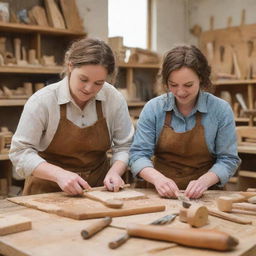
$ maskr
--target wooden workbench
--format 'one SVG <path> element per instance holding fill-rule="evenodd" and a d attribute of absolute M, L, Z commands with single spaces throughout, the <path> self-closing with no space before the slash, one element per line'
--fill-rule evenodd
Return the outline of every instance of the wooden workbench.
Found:
<path fill-rule="evenodd" d="M 126 232 L 121 228 L 130 223 L 135 223 L 148 224 L 154 220 L 168 214 L 178 212 L 181 204 L 178 200 L 164 199 L 158 199 L 166 205 L 166 212 L 160 212 L 113 218 L 111 226 L 103 230 L 88 240 L 83 240 L 80 234 L 80 231 L 95 220 L 78 220 L 67 218 L 18 205 L 6 200 L 0 200 L 0 214 L 4 214 L 8 213 L 8 215 L 17 214 L 25 216 L 32 220 L 32 230 L 25 231 L 0 237 L 0 253 L 9 256 L 13 255 L 18 256 L 32 255 L 41 256 L 62 255 L 60 256 L 81 255 L 102 255 L 106 256 L 111 255 L 136 255 L 143 256 L 147 255 L 163 256 L 167 255 L 184 256 L 190 256 L 194 255 L 199 256 L 211 255 L 218 256 L 224 255 L 233 256 L 248 256 L 256 255 L 256 216 L 247 215 L 241 215 L 253 220 L 253 225 L 244 225 L 209 216 L 209 224 L 203 228 L 215 228 L 226 232 L 239 239 L 239 244 L 234 251 L 226 252 L 222 252 L 210 250 L 191 248 L 177 245 L 172 243 L 136 238 L 132 238 L 119 248 L 114 250 L 108 248 L 108 243 Z M 197 200 L 208 206 L 214 206 L 214 199 L 221 195 L 235 193 L 228 191 L 208 191 L 201 200 Z M 181 223 L 177 217 L 168 227 L 188 227 L 187 223 Z M 152 198 L 157 198 L 158 195 L 148 190 L 139 190 L 146 193 Z"/>

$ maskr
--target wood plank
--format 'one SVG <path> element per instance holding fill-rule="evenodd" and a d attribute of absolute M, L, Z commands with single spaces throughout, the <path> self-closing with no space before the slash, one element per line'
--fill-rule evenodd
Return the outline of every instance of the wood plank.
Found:
<path fill-rule="evenodd" d="M 76 0 L 60 0 L 60 4 L 65 20 L 67 28 L 72 30 L 79 31 L 84 31 L 82 21 L 79 15 L 78 9 L 76 4 Z"/>
<path fill-rule="evenodd" d="M 80 36 L 84 36 L 87 34 L 83 31 L 84 32 L 79 31 L 75 31 L 67 29 L 54 28 L 45 26 L 31 25 L 24 24 L 10 23 L 0 22 L 0 30 L 3 31 L 12 32 L 27 33 L 31 34 L 32 33 L 38 32 L 42 34 L 61 36 L 69 36 L 73 37 Z"/>
<path fill-rule="evenodd" d="M 132 200 L 124 201 L 123 207 L 119 209 L 115 209 L 107 207 L 101 203 L 94 200 L 91 200 L 84 197 L 73 197 L 69 196 L 62 192 L 57 193 L 53 193 L 16 197 L 7 199 L 15 203 L 34 208 L 51 213 L 54 213 L 58 215 L 80 220 L 94 218 L 109 216 L 111 217 L 122 216 L 152 212 L 162 211 L 165 210 L 165 204 L 160 203 L 156 200 L 149 199 L 137 200 Z M 108 192 L 113 194 L 113 193 L 117 194 L 120 192 Z"/>
<path fill-rule="evenodd" d="M 130 189 L 124 189 L 118 192 L 100 191 L 92 191 L 84 192 L 98 198 L 102 200 L 131 200 L 146 199 L 148 198 L 144 193 L 140 192 Z"/>
<path fill-rule="evenodd" d="M 19 232 L 29 230 L 33 227 L 32 226 L 31 220 L 26 217 L 18 215 L 2 216 L 0 214 L 0 236 Z"/>
<path fill-rule="evenodd" d="M 44 0 L 44 1 L 46 8 L 48 18 L 50 25 L 54 27 L 55 28 L 65 29 L 65 23 L 62 15 L 56 3 L 55 4 L 55 0 Z"/>
<path fill-rule="evenodd" d="M 46 67 L 29 65 L 27 66 L 0 66 L 0 73 L 16 73 L 35 74 L 59 74 L 63 69 L 63 67 L 62 66 Z"/>
<path fill-rule="evenodd" d="M 108 227 L 87 240 L 83 240 L 80 234 L 81 230 L 85 228 L 96 220 L 76 220 L 62 217 L 33 209 L 23 207 L 4 200 L 0 202 L 0 211 L 18 214 L 26 216 L 32 220 L 33 224 L 33 229 L 28 231 L 0 237 L 0 253 L 9 256 L 13 255 L 18 256 L 32 255 L 43 256 L 51 256 L 56 255 L 69 256 L 71 251 L 75 255 L 89 255 L 120 256 L 141 255 L 145 256 L 153 255 L 162 256 L 166 255 L 187 256 L 222 256 L 226 255 L 231 256 L 254 256 L 256 252 L 256 243 L 255 239 L 256 231 L 256 216 L 247 217 L 253 219 L 253 225 L 242 225 L 211 216 L 209 216 L 209 223 L 206 227 L 212 229 L 217 229 L 231 234 L 239 239 L 239 245 L 233 251 L 227 252 L 219 252 L 208 250 L 202 250 L 176 245 L 172 243 L 143 239 L 132 238 L 119 248 L 115 250 L 108 249 L 108 243 L 126 232 L 120 228 Z M 178 201 L 173 199 L 161 199 L 153 191 L 139 190 L 146 194 L 149 198 L 156 199 L 166 205 L 166 211 L 152 213 L 113 218 L 113 225 L 119 227 L 124 227 L 129 223 L 135 223 L 148 224 L 154 220 L 178 210 L 182 204 Z M 191 200 L 209 206 L 213 206 L 216 198 L 223 195 L 231 195 L 235 192 L 225 191 L 207 191 L 201 199 L 195 200 Z M 181 223 L 177 217 L 174 222 L 167 226 L 186 228 L 189 224 Z"/>

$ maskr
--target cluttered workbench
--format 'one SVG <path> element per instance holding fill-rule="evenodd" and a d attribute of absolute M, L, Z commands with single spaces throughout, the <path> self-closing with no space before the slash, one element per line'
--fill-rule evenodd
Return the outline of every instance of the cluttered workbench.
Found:
<path fill-rule="evenodd" d="M 206 191 L 202 198 L 185 202 L 181 200 L 160 198 L 155 191 L 147 189 L 136 189 L 126 188 L 125 191 L 130 198 L 121 197 L 113 198 L 113 194 L 118 195 L 118 193 L 104 192 L 112 195 L 112 199 L 104 197 L 99 200 L 94 200 L 93 196 L 77 197 L 68 196 L 63 192 L 17 197 L 0 201 L 0 254 L 20 256 L 31 255 L 43 256 L 60 255 L 141 255 L 150 255 L 163 256 L 167 255 L 186 256 L 195 255 L 200 256 L 211 255 L 245 256 L 256 255 L 256 204 L 250 203 L 253 208 L 249 211 L 238 205 L 249 204 L 238 198 L 245 197 L 247 202 L 249 197 L 229 191 Z M 127 234 L 126 227 L 128 227 L 129 239 L 122 245 L 115 249 L 111 249 L 110 243 Z M 24 218 L 28 223 L 21 225 L 11 226 L 11 222 L 7 225 L 12 216 L 16 220 Z M 224 213 L 218 217 L 214 216 L 220 212 L 217 208 L 216 201 L 220 196 L 224 200 L 220 202 L 222 211 L 227 211 L 232 213 Z M 155 225 L 151 223 L 167 215 L 174 217 L 163 223 L 159 222 Z M 118 207 L 116 203 L 122 199 L 123 205 Z M 97 233 L 93 234 L 98 229 L 101 224 L 101 229 Z M 7 226 L 1 229 L 1 223 Z M 231 197 L 236 199 L 232 201 L 229 202 Z M 111 208 L 108 203 L 114 203 Z M 101 223 L 105 222 L 104 229 Z M 210 247 L 219 247 L 214 250 Z M 94 197 L 99 195 L 94 193 Z M 230 216 L 230 220 L 225 219 Z M 220 248 L 222 243 L 224 247 Z M 103 218 L 107 216 L 111 218 Z"/>

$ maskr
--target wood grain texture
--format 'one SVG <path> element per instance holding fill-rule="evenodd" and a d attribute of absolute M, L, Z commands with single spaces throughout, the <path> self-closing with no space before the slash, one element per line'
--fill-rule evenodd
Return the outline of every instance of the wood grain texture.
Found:
<path fill-rule="evenodd" d="M 44 0 L 44 1 L 46 8 L 48 18 L 50 25 L 54 27 L 55 28 L 59 28 L 64 29 L 66 28 L 64 20 L 62 15 L 55 1 L 56 0 Z"/>
<path fill-rule="evenodd" d="M 71 30 L 84 31 L 82 21 L 79 15 L 78 9 L 75 0 L 60 0 L 60 4 L 65 20 L 67 28 Z"/>
<path fill-rule="evenodd" d="M 94 201 L 83 197 L 73 197 L 69 196 L 62 192 L 58 193 L 51 193 L 35 195 L 16 197 L 7 199 L 12 202 L 29 207 L 66 217 L 80 220 L 94 218 L 98 218 L 108 216 L 113 217 L 120 216 L 124 216 L 145 213 L 162 211 L 166 209 L 164 204 L 152 199 L 132 200 L 124 201 L 123 207 L 120 209 L 115 209 L 104 206 L 101 202 Z M 113 193 L 112 191 L 107 193 Z M 115 192 L 116 195 L 119 192 Z"/>
<path fill-rule="evenodd" d="M 18 215 L 11 215 L 9 216 L 0 216 L 0 236 L 19 232 L 27 230 L 29 230 L 33 227 L 32 226 L 31 220 L 25 217 Z"/>

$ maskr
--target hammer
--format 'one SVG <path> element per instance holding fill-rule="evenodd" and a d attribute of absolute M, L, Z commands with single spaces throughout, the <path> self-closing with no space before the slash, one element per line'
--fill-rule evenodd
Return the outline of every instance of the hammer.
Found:
<path fill-rule="evenodd" d="M 183 206 L 180 210 L 179 216 L 179 220 L 183 222 L 187 222 L 189 224 L 193 227 L 201 227 L 208 224 L 208 211 L 206 207 L 202 205 L 193 205 L 188 208 L 184 207 L 184 203 Z"/>
<path fill-rule="evenodd" d="M 217 206 L 220 211 L 229 212 L 233 211 L 231 210 L 233 209 L 237 209 L 251 211 L 255 211 L 255 215 L 256 213 L 256 205 L 253 205 L 249 203 L 238 203 L 242 201 L 238 201 L 243 199 L 241 198 L 233 198 L 222 196 L 224 197 L 219 197 L 217 200 Z"/>

